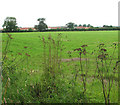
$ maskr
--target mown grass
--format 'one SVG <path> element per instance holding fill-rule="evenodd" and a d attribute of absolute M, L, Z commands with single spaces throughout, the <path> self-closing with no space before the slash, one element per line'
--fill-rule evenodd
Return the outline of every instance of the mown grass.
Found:
<path fill-rule="evenodd" d="M 77 102 L 100 103 L 104 103 L 105 101 L 102 88 L 103 89 L 101 81 L 103 79 L 102 75 L 98 77 L 97 64 L 96 59 L 100 54 L 98 45 L 103 43 L 106 50 L 109 55 L 107 62 L 107 68 L 109 68 L 109 72 L 108 77 L 112 75 L 111 80 L 113 80 L 111 92 L 110 97 L 110 102 L 114 103 L 118 101 L 118 87 L 117 83 L 118 73 L 113 74 L 113 69 L 115 65 L 118 60 L 118 49 L 116 49 L 113 56 L 114 47 L 113 43 L 118 44 L 118 31 L 95 31 L 88 32 L 48 32 L 14 33 L 10 33 L 13 39 L 12 39 L 8 50 L 11 50 L 7 54 L 7 59 L 6 61 L 17 57 L 17 63 L 21 59 L 26 59 L 18 64 L 20 65 L 15 66 L 11 69 L 8 70 L 13 70 L 14 73 L 10 73 L 7 77 L 3 82 L 3 86 L 5 86 L 8 80 L 12 81 L 6 86 L 9 87 L 3 98 L 3 102 L 47 102 L 49 103 L 60 102 L 64 103 L 69 102 L 74 103 L 72 102 Z M 86 55 L 82 54 L 81 57 L 84 58 L 88 58 L 87 61 L 88 62 L 86 65 L 86 60 L 79 62 L 81 61 L 62 62 L 60 65 L 60 72 L 59 68 L 55 68 L 59 71 L 55 72 L 56 78 L 54 82 L 50 81 L 54 79 L 54 69 L 51 69 L 51 61 L 45 62 L 45 59 L 51 59 L 53 53 L 53 59 L 57 61 L 58 60 L 56 51 L 58 51 L 54 45 L 52 41 L 48 39 L 50 34 L 57 45 L 58 41 L 58 33 L 61 37 L 62 42 L 60 45 L 62 49 L 61 51 L 62 58 L 58 59 L 66 59 L 79 58 L 80 56 L 79 52 L 73 50 L 79 48 L 83 45 L 88 45 L 85 50 L 87 51 Z M 3 39 L 3 52 L 6 45 L 7 35 L 5 33 L 2 35 Z M 55 91 L 51 93 L 51 90 L 44 90 L 51 86 L 51 89 Z M 47 40 L 46 47 L 44 47 L 45 43 L 44 44 L 43 38 Z M 104 68 L 99 59 L 100 69 Z M 48 74 L 53 79 L 47 79 Z M 86 74 L 86 77 L 82 77 L 81 74 Z M 83 78 L 86 78 L 87 80 L 83 82 Z M 53 70 L 50 73 L 46 70 Z M 52 67 L 56 65 L 54 61 Z M 82 92 L 86 88 L 85 94 Z M 106 81 L 108 81 L 111 79 L 107 78 Z M 81 70 L 81 63 L 83 67 Z M 110 64 L 112 57 L 112 63 Z M 7 65 L 9 67 L 9 61 Z M 53 85 L 51 84 L 55 84 L 55 88 Z M 108 73 L 107 71 L 103 73 Z M 105 87 L 107 89 L 110 87 Z M 86 87 L 84 85 L 86 83 Z M 47 54 L 44 56 L 42 55 Z M 46 81 L 48 82 L 41 82 Z M 83 70 L 83 72 L 80 71 Z M 51 55 L 50 53 L 51 50 Z M 47 66 L 42 66 L 45 65 Z M 87 75 L 86 73 L 87 70 Z"/>

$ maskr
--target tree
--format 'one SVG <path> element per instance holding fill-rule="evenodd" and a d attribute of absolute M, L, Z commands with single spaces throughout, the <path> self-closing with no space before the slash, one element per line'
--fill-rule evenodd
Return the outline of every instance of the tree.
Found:
<path fill-rule="evenodd" d="M 91 27 L 90 23 L 89 25 L 88 23 L 87 27 Z"/>
<path fill-rule="evenodd" d="M 86 24 L 83 24 L 83 27 L 86 27 Z"/>
<path fill-rule="evenodd" d="M 34 27 L 37 31 L 38 29 L 38 25 L 35 25 Z"/>
<path fill-rule="evenodd" d="M 103 25 L 103 27 L 114 27 L 112 25 L 108 26 L 109 25 Z"/>
<path fill-rule="evenodd" d="M 44 23 L 45 19 L 46 18 L 40 18 L 36 20 L 39 21 L 39 24 L 34 26 L 36 30 L 37 29 L 38 31 L 42 31 L 47 29 L 48 27 L 46 23 Z"/>
<path fill-rule="evenodd" d="M 28 29 L 29 32 L 33 32 L 33 29 L 31 28 Z"/>
<path fill-rule="evenodd" d="M 3 27 L 5 31 L 16 31 L 18 27 L 16 22 L 16 18 L 14 17 L 6 17 L 6 20 L 5 18 L 4 23 L 2 27 Z"/>
<path fill-rule="evenodd" d="M 103 25 L 103 27 L 109 27 L 107 25 Z"/>
<path fill-rule="evenodd" d="M 74 27 L 77 27 L 77 24 L 74 24 Z"/>
<path fill-rule="evenodd" d="M 93 28 L 92 24 L 90 27 Z"/>
<path fill-rule="evenodd" d="M 69 29 L 73 29 L 75 24 L 71 22 L 67 23 L 66 25 Z"/>
<path fill-rule="evenodd" d="M 39 23 L 40 22 L 43 21 L 44 23 L 45 19 L 46 18 L 38 18 Z"/>
<path fill-rule="evenodd" d="M 111 24 L 109 27 L 113 27 Z"/>
<path fill-rule="evenodd" d="M 82 26 L 80 23 L 79 26 Z"/>

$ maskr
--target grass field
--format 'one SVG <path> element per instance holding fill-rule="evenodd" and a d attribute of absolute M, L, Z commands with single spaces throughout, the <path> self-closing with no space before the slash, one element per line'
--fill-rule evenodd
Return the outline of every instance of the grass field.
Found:
<path fill-rule="evenodd" d="M 89 46 L 88 49 L 89 53 L 90 52 L 94 51 L 92 50 L 97 48 L 95 47 L 101 43 L 104 43 L 107 47 L 108 51 L 111 52 L 111 48 L 110 48 L 113 42 L 118 43 L 118 31 L 98 31 L 90 32 L 86 31 L 88 32 L 55 32 L 49 33 L 51 32 L 47 32 L 43 33 L 45 32 L 39 33 L 40 32 L 33 33 L 35 32 L 31 33 L 12 33 L 12 37 L 15 39 L 12 41 L 11 47 L 11 50 L 14 50 L 14 53 L 17 53 L 22 51 L 24 47 L 24 46 L 28 46 L 29 54 L 30 52 L 31 56 L 36 59 L 33 59 L 33 60 L 37 59 L 38 57 L 33 57 L 38 55 L 40 56 L 42 53 L 42 49 L 43 51 L 41 44 L 41 43 L 38 36 L 40 36 L 42 39 L 43 35 L 45 37 L 47 37 L 50 33 L 54 38 L 57 37 L 57 34 L 60 33 L 62 34 L 63 44 L 64 44 L 66 49 L 63 52 L 63 58 L 68 58 L 67 52 L 69 51 L 73 51 L 75 48 L 79 48 L 80 46 L 85 44 Z M 118 56 L 117 53 L 119 51 L 116 51 L 116 57 Z M 72 55 L 75 57 L 76 57 L 76 55 Z M 4 40 L 4 36 L 3 34 L 3 38 Z"/>
<path fill-rule="evenodd" d="M 7 48 L 7 54 L 4 66 L 5 70 L 3 69 L 7 75 L 3 76 L 3 102 L 31 102 L 64 103 L 79 103 L 83 102 L 90 103 L 105 103 L 105 98 L 107 99 L 106 103 L 114 103 L 118 102 L 118 85 L 117 81 L 118 75 L 118 70 L 115 65 L 117 64 L 116 61 L 118 61 L 118 47 L 114 45 L 118 45 L 118 31 L 82 31 L 78 32 L 40 32 L 18 33 L 9 33 L 13 39 L 10 40 L 9 48 Z M 3 54 L 4 56 L 7 40 L 7 34 L 3 33 L 2 37 L 3 43 Z M 99 59 L 98 56 L 104 53 L 108 53 L 108 60 L 103 60 Z M 73 50 L 80 48 L 85 51 L 80 55 L 80 51 L 75 51 Z M 102 43 L 101 49 L 106 49 L 106 52 L 101 52 L 98 46 Z M 49 38 L 47 38 L 51 36 L 56 44 L 52 44 L 52 40 Z M 87 47 L 80 47 L 83 45 L 87 45 Z M 61 59 L 60 64 L 57 60 Z M 60 37 L 60 42 L 58 41 Z M 58 48 L 57 45 L 61 47 Z M 108 96 L 110 98 L 107 100 Z M 115 73 L 114 69 L 115 67 Z M 44 41 L 45 38 L 45 43 Z"/>

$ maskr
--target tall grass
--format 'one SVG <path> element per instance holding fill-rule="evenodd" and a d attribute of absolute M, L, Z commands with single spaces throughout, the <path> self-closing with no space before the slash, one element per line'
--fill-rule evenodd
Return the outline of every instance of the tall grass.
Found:
<path fill-rule="evenodd" d="M 23 76 L 27 74 L 26 73 L 25 70 L 23 73 L 22 69 L 23 71 L 23 67 L 21 70 L 21 65 L 23 65 L 23 63 L 30 55 L 26 53 L 27 54 L 25 54 L 24 50 L 22 55 L 22 53 L 18 53 L 15 57 L 15 55 L 13 55 L 13 51 L 11 51 L 10 47 L 12 40 L 14 40 L 12 36 L 12 34 L 11 36 L 8 32 L 7 34 L 6 41 L 3 42 L 4 48 L 2 52 L 2 76 L 1 74 L 2 80 L 2 103 L 14 102 L 18 102 L 16 101 L 20 102 L 20 100 L 18 99 L 17 98 L 18 97 L 20 98 L 22 95 L 18 94 L 19 88 L 17 88 L 18 87 L 17 84 L 22 85 L 20 86 L 24 85 L 23 83 L 25 82 L 22 82 L 22 84 L 20 84 L 21 74 L 24 74 L 21 76 L 25 77 Z M 18 95 L 18 96 L 16 97 L 14 96 L 16 95 Z M 18 82 L 20 83 L 17 83 Z M 16 85 L 16 88 L 15 87 Z"/>
<path fill-rule="evenodd" d="M 111 88 L 112 88 L 115 75 L 115 73 L 117 69 L 116 69 L 118 61 L 117 61 L 115 65 L 115 66 L 111 64 L 113 64 L 112 62 L 114 55 L 117 45 L 116 43 L 113 43 L 113 53 L 110 55 L 108 55 L 107 51 L 104 47 L 104 44 L 103 43 L 98 46 L 99 47 L 99 51 L 100 55 L 98 55 L 98 59 L 96 60 L 98 73 L 99 73 L 100 79 L 102 86 L 103 92 L 105 103 L 107 105 L 108 105 L 112 102 L 110 102 L 110 98 Z"/>
<path fill-rule="evenodd" d="M 114 60 L 114 54 L 118 45 L 115 42 L 113 45 L 113 53 L 109 54 L 103 43 L 99 45 L 98 44 L 98 48 L 94 48 L 97 50 L 93 50 L 92 55 L 91 53 L 87 51 L 87 47 L 89 47 L 89 45 L 82 45 L 78 48 L 74 48 L 74 51 L 69 51 L 68 54 L 69 58 L 73 60 L 72 61 L 67 63 L 68 62 L 63 62 L 63 57 L 62 57 L 65 45 L 63 43 L 62 34 L 60 33 L 59 32 L 57 38 L 53 38 L 51 34 L 47 37 L 43 36 L 43 37 L 39 36 L 41 46 L 40 48 L 42 52 L 43 50 L 42 56 L 39 57 L 40 61 L 38 65 L 38 66 L 40 66 L 39 70 L 37 67 L 32 70 L 31 65 L 32 67 L 32 62 L 30 66 L 30 59 L 32 55 L 30 55 L 28 50 L 29 46 L 23 46 L 23 52 L 18 52 L 16 56 L 12 54 L 12 52 L 10 48 L 10 43 L 14 40 L 12 36 L 9 34 L 7 34 L 8 36 L 6 40 L 5 45 L 3 50 L 2 61 L 2 70 L 3 68 L 2 75 L 3 88 L 2 95 L 2 103 L 30 103 L 28 102 L 34 103 L 32 102 L 39 103 L 90 103 L 94 101 L 91 101 L 93 98 L 94 98 L 91 91 L 89 91 L 91 87 L 90 86 L 98 80 L 101 84 L 100 84 L 102 91 L 102 102 L 103 102 L 107 105 L 111 103 L 111 92 L 113 87 L 116 82 L 115 80 L 118 70 L 117 68 L 119 61 Z M 79 54 L 78 55 L 79 61 L 74 61 L 71 56 L 75 53 Z M 91 56 L 95 59 L 92 59 L 94 63 L 94 75 L 91 69 L 91 65 L 93 64 L 90 64 Z M 93 81 L 88 80 L 93 77 Z M 26 68 L 21 68 L 26 65 Z M 35 72 L 35 69 L 38 69 L 38 71 Z M 92 97 L 92 98 L 89 96 L 90 93 Z"/>

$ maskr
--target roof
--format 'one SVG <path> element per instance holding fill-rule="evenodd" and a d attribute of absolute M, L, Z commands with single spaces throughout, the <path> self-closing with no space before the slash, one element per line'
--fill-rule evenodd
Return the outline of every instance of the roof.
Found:
<path fill-rule="evenodd" d="M 63 27 L 49 27 L 47 28 L 54 29 L 59 29 Z"/>
<path fill-rule="evenodd" d="M 31 27 L 26 27 L 22 28 L 18 28 L 21 30 L 27 30 L 31 29 L 35 30 L 35 28 Z"/>
<path fill-rule="evenodd" d="M 79 26 L 74 28 L 78 29 L 89 29 L 91 27 L 87 27 Z"/>

